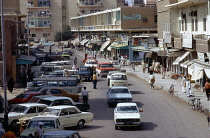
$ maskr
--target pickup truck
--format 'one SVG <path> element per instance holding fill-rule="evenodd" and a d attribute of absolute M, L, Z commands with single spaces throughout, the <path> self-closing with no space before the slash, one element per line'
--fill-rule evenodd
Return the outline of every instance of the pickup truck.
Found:
<path fill-rule="evenodd" d="M 78 102 L 74 102 L 71 98 L 62 96 L 50 96 L 46 97 L 43 97 L 36 101 L 39 103 L 45 104 L 49 106 L 54 106 L 63 105 L 67 105 L 76 106 L 79 110 L 84 111 L 88 111 L 90 108 L 89 104 L 82 103 Z M 35 98 L 40 96 L 34 96 L 34 98 Z M 30 102 L 34 100 L 32 98 Z"/>
<path fill-rule="evenodd" d="M 92 67 L 82 66 L 81 65 L 78 69 L 78 73 L 80 77 L 80 81 L 84 80 L 82 79 L 89 80 L 90 80 L 91 82 L 93 74 Z"/>
<path fill-rule="evenodd" d="M 115 129 L 117 130 L 121 127 L 140 127 L 141 125 L 141 121 L 140 116 L 141 118 L 140 112 L 143 112 L 143 110 L 139 110 L 136 103 L 118 103 L 115 109 L 114 110 L 114 117 Z"/>
<path fill-rule="evenodd" d="M 97 75 L 101 77 L 106 76 L 108 75 L 109 71 L 116 71 L 116 68 L 114 68 L 113 64 L 108 62 L 102 62 L 101 64 L 100 62 L 96 68 L 96 73 L 99 74 Z"/>

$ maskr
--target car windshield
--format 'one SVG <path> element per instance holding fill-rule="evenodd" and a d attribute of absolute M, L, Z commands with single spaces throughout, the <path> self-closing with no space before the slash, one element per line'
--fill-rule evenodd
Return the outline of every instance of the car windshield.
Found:
<path fill-rule="evenodd" d="M 48 115 L 59 116 L 60 110 L 61 109 L 59 109 L 45 108 L 41 114 L 42 115 Z"/>
<path fill-rule="evenodd" d="M 129 93 L 128 89 L 111 89 L 110 93 L 114 94 L 115 93 Z"/>
<path fill-rule="evenodd" d="M 112 75 L 111 78 L 113 80 L 127 80 L 127 79 L 126 75 Z"/>
<path fill-rule="evenodd" d="M 101 68 L 112 68 L 113 66 L 113 64 L 101 64 Z"/>
<path fill-rule="evenodd" d="M 27 129 L 37 129 L 38 128 L 38 124 L 39 122 L 43 122 L 44 123 L 43 128 L 51 129 L 55 128 L 55 124 L 53 120 L 39 120 L 41 121 L 37 120 L 33 120 L 35 121 L 31 120 L 28 125 Z"/>
<path fill-rule="evenodd" d="M 19 94 L 19 95 L 15 97 L 17 98 L 22 98 L 22 99 L 30 97 L 29 96 L 29 94 Z"/>
<path fill-rule="evenodd" d="M 117 112 L 133 112 L 137 113 L 138 111 L 137 107 L 135 106 L 121 106 L 117 107 Z"/>
<path fill-rule="evenodd" d="M 17 105 L 9 112 L 22 113 L 26 113 L 26 111 L 27 111 L 29 107 L 18 105 Z"/>
<path fill-rule="evenodd" d="M 84 68 L 79 68 L 80 71 L 88 71 L 90 69 L 86 68 L 82 67 Z"/>
<path fill-rule="evenodd" d="M 89 61 L 88 64 L 97 64 L 97 62 L 93 61 Z"/>
<path fill-rule="evenodd" d="M 49 107 L 52 103 L 52 101 L 46 100 L 39 99 L 41 100 L 37 103 L 42 103 L 48 105 Z"/>
<path fill-rule="evenodd" d="M 69 138 L 69 136 L 62 135 L 58 134 L 60 135 L 55 134 L 57 135 L 54 134 L 52 135 L 44 135 L 40 138 Z"/>
<path fill-rule="evenodd" d="M 29 103 L 37 103 L 40 99 L 41 98 L 34 97 L 27 102 Z"/>

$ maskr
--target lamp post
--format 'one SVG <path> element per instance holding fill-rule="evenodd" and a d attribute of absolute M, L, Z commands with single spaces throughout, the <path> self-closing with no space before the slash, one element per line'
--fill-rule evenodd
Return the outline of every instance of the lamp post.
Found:
<path fill-rule="evenodd" d="M 29 45 L 30 47 L 29 36 L 29 11 L 27 14 L 27 37 L 28 51 L 28 57 L 30 54 L 30 49 Z"/>
<path fill-rule="evenodd" d="M 7 103 L 7 97 L 6 82 L 6 54 L 5 41 L 4 26 L 4 0 L 1 0 L 1 25 L 2 41 L 2 50 L 3 66 L 3 80 L 4 96 L 4 125 L 6 131 L 8 128 L 8 118 Z"/>

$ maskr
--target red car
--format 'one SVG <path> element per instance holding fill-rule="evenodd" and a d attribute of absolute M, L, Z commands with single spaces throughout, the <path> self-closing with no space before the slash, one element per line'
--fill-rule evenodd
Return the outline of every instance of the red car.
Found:
<path fill-rule="evenodd" d="M 42 93 L 38 92 L 30 92 L 28 93 L 22 93 L 18 95 L 12 99 L 8 101 L 9 106 L 10 105 L 13 104 L 25 103 L 29 101 L 33 96 L 42 95 L 44 95 Z"/>
<path fill-rule="evenodd" d="M 86 63 L 87 60 L 93 60 L 97 62 L 99 61 L 95 59 L 97 58 L 93 57 L 86 57 L 83 61 L 83 63 Z"/>

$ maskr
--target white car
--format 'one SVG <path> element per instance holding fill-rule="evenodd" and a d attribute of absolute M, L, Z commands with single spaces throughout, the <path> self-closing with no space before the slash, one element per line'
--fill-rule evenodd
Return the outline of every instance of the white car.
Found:
<path fill-rule="evenodd" d="M 120 86 L 128 87 L 126 86 L 128 86 L 127 75 L 123 73 L 113 73 L 111 76 L 110 80 L 109 81 L 110 84 L 109 87 Z"/>
<path fill-rule="evenodd" d="M 81 112 L 77 107 L 73 106 L 64 105 L 62 106 L 56 106 L 48 107 L 43 111 L 41 115 L 46 116 L 54 116 L 58 118 L 61 123 L 63 123 L 63 126 L 66 127 L 70 127 L 77 126 L 79 128 L 83 128 L 85 123 L 88 123 L 92 121 L 93 119 L 93 113 L 87 112 Z"/>
<path fill-rule="evenodd" d="M 11 127 L 18 127 L 17 124 L 18 121 L 19 123 L 19 119 L 25 117 L 30 117 L 35 116 L 41 114 L 41 113 L 47 106 L 46 104 L 34 103 L 24 103 L 22 104 L 17 104 L 8 114 L 8 123 L 10 126 Z M 2 114 L 4 113 L 0 114 L 0 122 L 4 122 L 4 114 Z"/>
<path fill-rule="evenodd" d="M 63 130 L 64 128 L 62 122 L 61 124 L 57 117 L 43 116 L 38 116 L 31 118 L 25 130 L 21 133 L 20 138 L 28 138 L 30 133 L 31 134 L 34 136 L 35 131 L 37 131 L 38 127 L 38 123 L 41 122 L 43 122 L 44 123 L 43 128 L 44 132 L 52 131 L 57 130 Z"/>
<path fill-rule="evenodd" d="M 107 76 L 108 87 L 110 84 L 110 82 L 109 82 L 112 74 L 115 73 L 120 73 L 120 71 L 109 71 L 109 72 Z"/>
<path fill-rule="evenodd" d="M 141 121 L 140 116 L 141 118 L 140 112 L 143 112 L 143 110 L 139 110 L 136 103 L 118 103 L 115 109 L 114 110 L 114 117 L 115 129 L 117 130 L 121 127 L 126 127 L 133 126 L 140 127 L 141 123 Z"/>
<path fill-rule="evenodd" d="M 86 60 L 85 65 L 85 66 L 92 67 L 92 66 L 97 67 L 98 63 L 96 60 Z"/>

